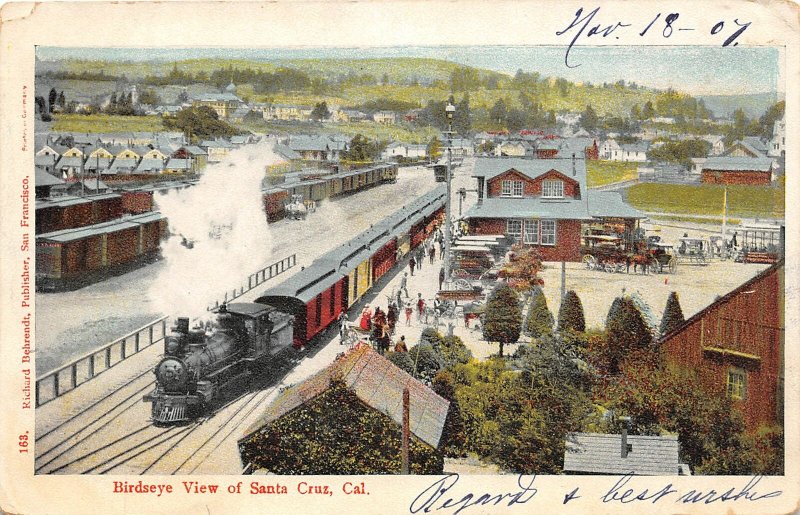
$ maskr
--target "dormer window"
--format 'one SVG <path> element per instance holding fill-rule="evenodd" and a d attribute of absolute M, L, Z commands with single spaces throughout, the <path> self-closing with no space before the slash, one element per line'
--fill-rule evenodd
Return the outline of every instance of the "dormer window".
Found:
<path fill-rule="evenodd" d="M 514 181 L 506 180 L 502 182 L 501 197 L 523 197 L 524 185 L 523 181 Z"/>
<path fill-rule="evenodd" d="M 542 187 L 542 198 L 564 198 L 564 185 L 563 181 L 559 180 L 544 180 Z"/>

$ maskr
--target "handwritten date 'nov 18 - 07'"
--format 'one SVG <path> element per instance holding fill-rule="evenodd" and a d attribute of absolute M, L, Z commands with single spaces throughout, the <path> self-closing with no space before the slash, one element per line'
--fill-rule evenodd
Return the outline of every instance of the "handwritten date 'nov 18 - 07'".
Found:
<path fill-rule="evenodd" d="M 679 12 L 665 13 L 659 12 L 653 15 L 649 22 L 639 27 L 634 27 L 632 23 L 626 23 L 622 21 L 613 21 L 609 23 L 595 19 L 600 11 L 600 6 L 584 14 L 584 8 L 579 8 L 576 12 L 573 19 L 566 28 L 555 32 L 556 36 L 572 36 L 564 58 L 565 65 L 570 68 L 577 68 L 581 64 L 570 64 L 569 56 L 574 45 L 582 41 L 588 41 L 593 37 L 599 35 L 605 38 L 612 36 L 618 40 L 625 35 L 634 34 L 641 38 L 650 33 L 660 34 L 664 38 L 672 38 L 676 32 L 685 31 L 702 31 L 707 32 L 711 38 L 719 38 L 728 37 L 721 42 L 722 47 L 734 46 L 738 45 L 737 38 L 750 26 L 752 22 L 741 22 L 736 17 L 732 20 L 716 19 L 712 21 L 704 20 L 688 20 L 689 16 L 682 17 Z"/>

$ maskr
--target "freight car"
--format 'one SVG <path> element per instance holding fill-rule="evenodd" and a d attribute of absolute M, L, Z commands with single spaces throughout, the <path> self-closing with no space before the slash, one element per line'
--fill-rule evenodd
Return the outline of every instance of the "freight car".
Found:
<path fill-rule="evenodd" d="M 41 291 L 71 289 L 96 281 L 108 275 L 122 272 L 157 256 L 160 249 L 160 241 L 166 234 L 166 218 L 158 212 L 150 212 L 98 224 L 40 234 L 36 238 L 36 279 L 37 289 Z"/>
<path fill-rule="evenodd" d="M 292 340 L 292 317 L 266 305 L 251 303 L 234 303 L 220 306 L 215 322 L 190 330 L 188 318 L 178 318 L 170 334 L 164 340 L 164 356 L 154 369 L 156 388 L 142 399 L 146 402 L 151 402 L 151 419 L 158 424 L 181 422 L 201 416 L 213 407 L 214 403 L 222 398 L 227 388 L 237 384 L 241 379 L 258 372 L 275 355 L 291 346 Z"/>

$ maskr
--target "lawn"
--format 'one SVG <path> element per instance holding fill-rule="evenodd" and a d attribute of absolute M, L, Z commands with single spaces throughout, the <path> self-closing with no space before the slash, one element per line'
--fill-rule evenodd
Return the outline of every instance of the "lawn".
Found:
<path fill-rule="evenodd" d="M 166 130 L 160 116 L 131 116 L 99 115 L 58 114 L 54 118 L 53 131 L 93 133 L 105 132 L 162 131 Z"/>
<path fill-rule="evenodd" d="M 627 195 L 629 203 L 636 208 L 645 211 L 697 215 L 722 215 L 723 205 L 724 186 L 714 185 L 689 185 L 642 183 L 629 188 Z M 784 206 L 785 188 L 781 186 L 751 186 L 737 185 L 728 187 L 728 215 L 749 218 L 764 217 L 781 218 L 785 216 Z"/>
<path fill-rule="evenodd" d="M 638 175 L 638 165 L 635 163 L 611 161 L 586 160 L 587 176 L 588 187 L 592 187 L 601 186 L 617 182 L 636 179 Z"/>

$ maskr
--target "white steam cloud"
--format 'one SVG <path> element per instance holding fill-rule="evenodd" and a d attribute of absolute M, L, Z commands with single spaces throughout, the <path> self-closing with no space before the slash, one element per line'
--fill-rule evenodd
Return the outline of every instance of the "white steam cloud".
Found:
<path fill-rule="evenodd" d="M 241 286 L 248 275 L 268 264 L 272 251 L 272 242 L 266 217 L 261 189 L 266 166 L 280 162 L 281 158 L 274 153 L 272 143 L 261 143 L 234 150 L 223 162 L 208 166 L 196 186 L 171 192 L 156 199 L 157 208 L 168 218 L 170 238 L 161 244 L 165 266 L 149 292 L 154 307 L 163 313 L 172 316 L 200 317 L 206 314 L 206 308 L 216 301 L 221 301 L 225 292 Z"/>

